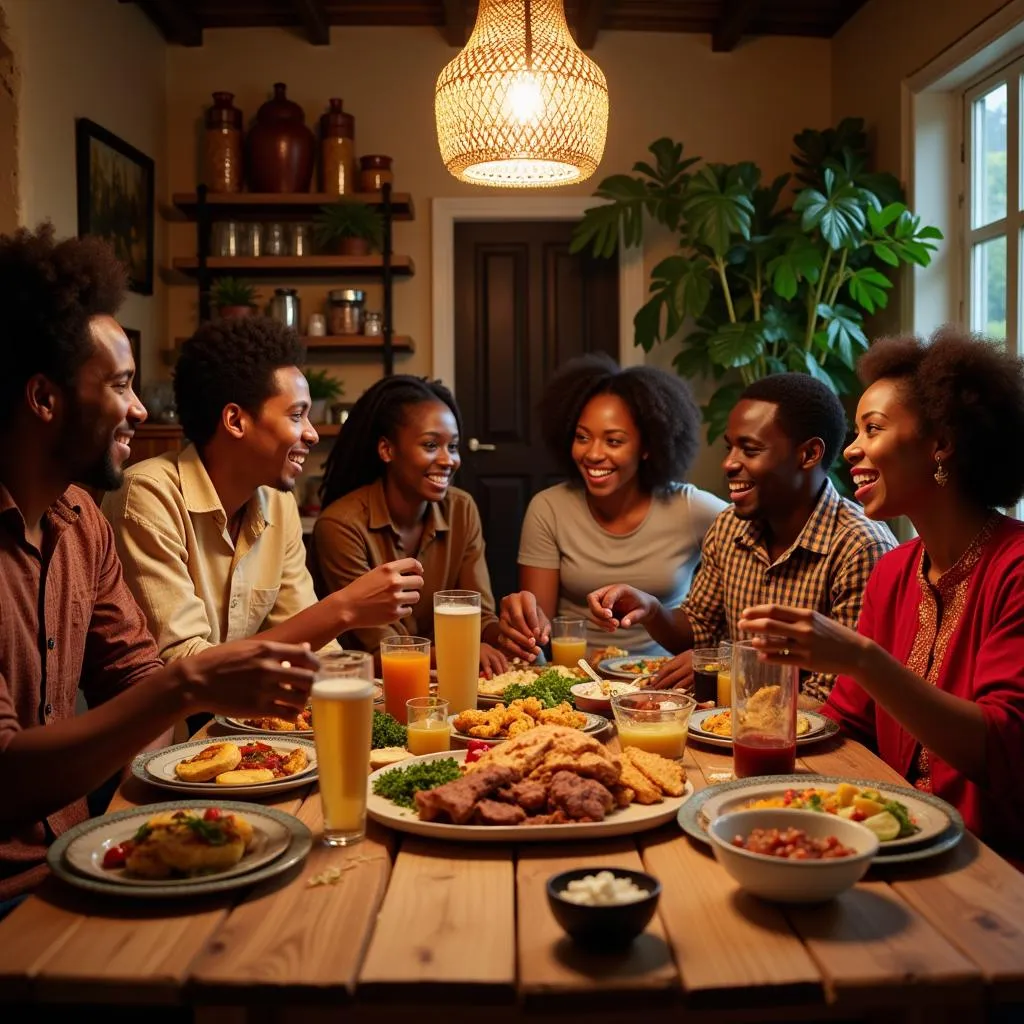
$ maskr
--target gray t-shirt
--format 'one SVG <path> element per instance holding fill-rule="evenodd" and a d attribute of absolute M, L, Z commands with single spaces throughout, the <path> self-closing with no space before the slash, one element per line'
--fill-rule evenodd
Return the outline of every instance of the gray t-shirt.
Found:
<path fill-rule="evenodd" d="M 606 633 L 591 624 L 586 598 L 591 591 L 612 583 L 627 583 L 653 595 L 670 608 L 679 605 L 686 596 L 699 560 L 701 541 L 713 521 L 728 505 L 716 496 L 688 484 L 676 484 L 667 496 L 654 499 L 645 520 L 628 535 L 611 534 L 595 521 L 587 506 L 585 489 L 562 483 L 540 492 L 531 500 L 523 523 L 518 559 L 520 565 L 559 571 L 558 614 L 585 618 L 588 622 L 588 645 L 602 647 L 611 643 L 634 654 L 665 653 L 640 626 Z"/>

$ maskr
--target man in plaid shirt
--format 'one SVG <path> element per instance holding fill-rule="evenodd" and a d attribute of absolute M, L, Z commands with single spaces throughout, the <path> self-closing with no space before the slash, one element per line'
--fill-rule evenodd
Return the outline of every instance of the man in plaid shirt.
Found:
<path fill-rule="evenodd" d="M 737 623 L 744 608 L 770 603 L 815 609 L 854 629 L 857 625 L 864 589 L 875 564 L 896 542 L 886 525 L 868 519 L 859 506 L 839 495 L 826 475 L 846 435 L 846 417 L 838 399 L 824 384 L 804 373 L 783 373 L 763 378 L 746 388 L 728 419 L 724 465 L 732 506 L 720 513 L 704 537 L 701 563 L 687 598 L 678 608 L 665 608 L 654 597 L 626 584 L 611 584 L 587 596 L 593 615 L 609 631 L 642 623 L 654 640 L 677 655 L 662 668 L 649 685 L 660 687 L 692 687 L 692 648 L 716 646 L 721 640 L 738 639 Z M 805 703 L 824 701 L 831 688 L 833 676 L 809 673 L 800 680 Z"/>

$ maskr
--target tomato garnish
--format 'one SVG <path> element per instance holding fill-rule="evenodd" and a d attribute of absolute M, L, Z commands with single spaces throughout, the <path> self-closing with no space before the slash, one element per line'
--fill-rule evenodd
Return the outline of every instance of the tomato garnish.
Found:
<path fill-rule="evenodd" d="M 125 866 L 127 857 L 134 845 L 129 839 L 122 843 L 109 848 L 105 852 L 102 863 L 103 869 L 113 869 L 120 868 Z"/>
<path fill-rule="evenodd" d="M 203 819 L 206 821 L 218 821 L 222 818 L 222 813 L 220 809 L 215 807 L 210 807 L 204 812 Z"/>

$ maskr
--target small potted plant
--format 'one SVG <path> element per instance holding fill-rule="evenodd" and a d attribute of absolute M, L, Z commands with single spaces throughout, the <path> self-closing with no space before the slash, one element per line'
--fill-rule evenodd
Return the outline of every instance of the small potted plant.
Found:
<path fill-rule="evenodd" d="M 311 404 L 309 417 L 312 423 L 326 423 L 328 404 L 341 397 L 344 393 L 343 382 L 325 370 L 318 370 L 306 368 L 305 375 L 309 388 Z"/>
<path fill-rule="evenodd" d="M 251 284 L 232 277 L 221 277 L 216 280 L 210 290 L 210 302 L 221 318 L 249 317 L 256 305 L 256 288 Z"/>
<path fill-rule="evenodd" d="M 366 255 L 372 251 L 379 251 L 383 245 L 383 220 L 379 212 L 373 207 L 360 201 L 343 199 L 328 206 L 323 206 L 314 220 L 316 240 L 322 249 L 335 244 L 339 253 L 343 255 Z"/>

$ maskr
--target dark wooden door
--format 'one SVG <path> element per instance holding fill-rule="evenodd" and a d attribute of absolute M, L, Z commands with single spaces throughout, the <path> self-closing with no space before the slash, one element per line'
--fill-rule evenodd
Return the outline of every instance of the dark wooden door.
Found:
<path fill-rule="evenodd" d="M 480 508 L 487 548 L 487 559 L 496 598 L 518 589 L 516 560 L 522 517 L 533 494 L 561 478 L 542 442 L 536 409 L 546 382 L 561 363 L 586 352 L 602 351 L 618 358 L 618 258 L 602 260 L 567 251 L 574 222 L 458 222 L 455 227 L 455 387 L 464 422 L 459 486 L 472 492 Z"/>

